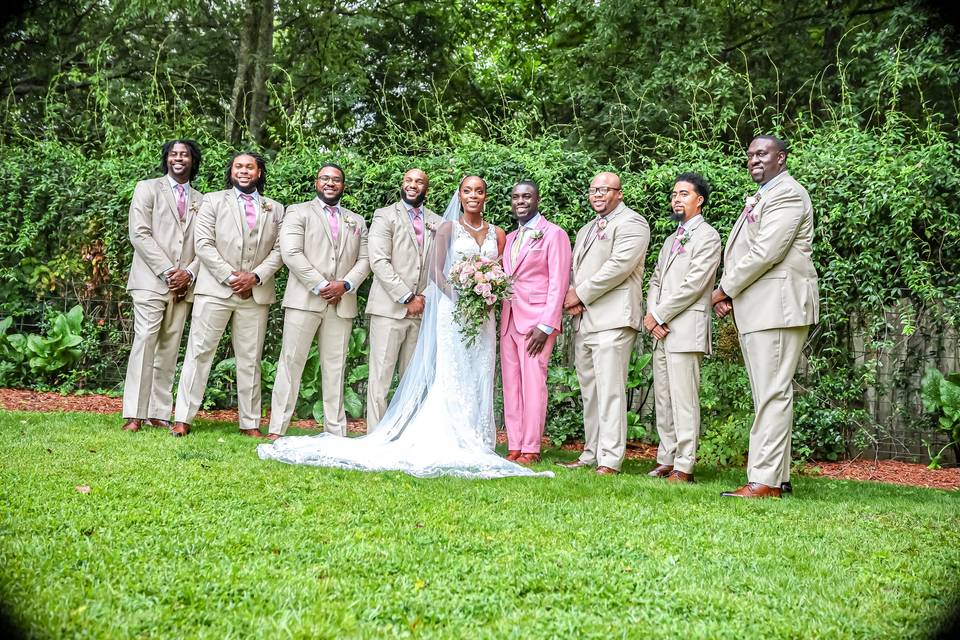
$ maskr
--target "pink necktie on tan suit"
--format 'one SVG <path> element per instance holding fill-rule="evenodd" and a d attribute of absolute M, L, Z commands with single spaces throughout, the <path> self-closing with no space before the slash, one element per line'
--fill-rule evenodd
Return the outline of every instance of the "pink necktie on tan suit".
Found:
<path fill-rule="evenodd" d="M 253 202 L 253 196 L 248 194 L 241 194 L 241 197 L 244 201 L 245 216 L 249 229 L 254 229 L 257 221 L 255 208 Z"/>
<path fill-rule="evenodd" d="M 335 244 L 338 243 L 340 227 L 336 208 L 328 205 L 325 208 L 328 214 L 328 219 L 330 227 L 332 240 Z"/>

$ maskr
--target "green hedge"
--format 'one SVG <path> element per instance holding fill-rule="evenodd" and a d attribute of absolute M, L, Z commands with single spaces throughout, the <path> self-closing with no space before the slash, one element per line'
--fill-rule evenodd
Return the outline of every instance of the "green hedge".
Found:
<path fill-rule="evenodd" d="M 881 128 L 864 128 L 852 117 L 814 126 L 798 123 L 790 137 L 789 170 L 809 189 L 817 217 L 816 261 L 821 280 L 822 320 L 811 338 L 808 367 L 801 382 L 807 390 L 798 419 L 798 451 L 831 456 L 843 453 L 864 419 L 862 395 L 873 379 L 863 371 L 871 362 L 854 352 L 853 335 L 863 333 L 868 351 L 877 353 L 890 339 L 887 312 L 897 310 L 905 334 L 925 321 L 938 332 L 957 325 L 960 315 L 960 173 L 957 142 L 944 128 L 888 115 Z M 582 151 L 568 148 L 560 135 L 512 139 L 506 124 L 494 135 L 436 130 L 419 135 L 398 133 L 375 146 L 327 150 L 323 140 L 304 133 L 280 146 L 268 161 L 267 194 L 287 204 L 312 198 L 312 179 L 319 164 L 333 160 L 345 168 L 348 184 L 343 204 L 369 219 L 374 209 L 396 199 L 402 173 L 411 166 L 421 166 L 431 177 L 430 207 L 441 212 L 460 178 L 469 172 L 483 176 L 489 183 L 488 218 L 502 226 L 509 226 L 509 190 L 518 179 L 531 178 L 541 184 L 543 212 L 572 234 L 593 216 L 584 193 L 593 174 L 606 168 L 620 171 L 626 202 L 650 221 L 654 242 L 646 260 L 650 269 L 660 245 L 672 229 L 667 198 L 677 172 L 701 171 L 715 188 L 705 216 L 725 236 L 742 207 L 743 198 L 755 189 L 745 169 L 742 146 L 680 133 L 675 138 L 658 137 L 655 145 L 629 167 L 608 167 Z M 53 140 L 9 139 L 0 149 L 0 200 L 5 220 L 0 226 L 0 314 L 39 322 L 40 299 L 51 293 L 120 300 L 131 255 L 126 226 L 128 205 L 136 180 L 155 175 L 164 133 L 146 123 L 141 129 L 104 132 L 100 146 L 72 146 Z M 9 382 L 95 387 L 105 358 L 96 345 L 111 344 L 102 334 L 112 330 L 115 344 L 124 340 L 116 326 L 99 327 L 77 369 L 39 378 L 7 376 Z M 205 157 L 195 186 L 205 191 L 221 189 L 229 149 L 223 142 L 185 125 L 175 134 L 198 138 Z M 265 354 L 275 356 L 280 342 L 280 314 L 274 309 Z M 744 424 L 742 408 L 707 415 L 712 424 Z M 717 358 L 735 363 L 739 355 L 733 347 Z M 568 353 L 558 354 L 557 366 L 570 366 Z M 718 338 L 730 330 L 725 321 L 717 326 Z"/>

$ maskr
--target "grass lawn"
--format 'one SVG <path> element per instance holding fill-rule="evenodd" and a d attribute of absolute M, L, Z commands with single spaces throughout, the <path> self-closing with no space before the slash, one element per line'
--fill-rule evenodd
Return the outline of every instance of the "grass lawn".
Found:
<path fill-rule="evenodd" d="M 144 638 L 538 637 L 723 638 L 899 638 L 928 636 L 956 602 L 960 569 L 960 495 L 943 491 L 797 477 L 793 498 L 750 502 L 719 499 L 719 492 L 740 484 L 743 470 L 697 469 L 697 485 L 674 486 L 644 477 L 651 463 L 628 463 L 621 477 L 599 477 L 587 471 L 557 469 L 557 478 L 474 481 L 446 478 L 421 481 L 401 474 L 369 474 L 260 462 L 251 440 L 235 434 L 235 425 L 200 422 L 190 437 L 176 440 L 160 430 L 122 433 L 117 416 L 0 412 L 0 434 L 7 450 L 0 463 L 0 598 L 29 633 L 45 637 Z M 548 451 L 543 468 L 559 457 L 572 458 L 570 452 Z"/>

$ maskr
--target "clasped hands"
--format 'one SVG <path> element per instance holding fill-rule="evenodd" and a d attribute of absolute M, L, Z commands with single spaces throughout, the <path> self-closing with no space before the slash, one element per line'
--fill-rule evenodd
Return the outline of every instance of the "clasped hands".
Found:
<path fill-rule="evenodd" d="M 731 298 L 724 292 L 722 288 L 718 287 L 711 295 L 711 304 L 717 316 L 721 318 L 729 314 L 733 308 L 733 303 Z"/>
<path fill-rule="evenodd" d="M 335 306 L 346 292 L 346 287 L 343 280 L 334 280 L 336 281 L 331 281 L 324 287 L 319 290 L 318 293 L 328 304 Z"/>
<path fill-rule="evenodd" d="M 257 278 L 255 274 L 251 272 L 239 271 L 233 271 L 229 280 L 229 285 L 235 294 L 244 299 L 251 297 L 253 287 L 257 285 Z"/>
<path fill-rule="evenodd" d="M 189 271 L 182 269 L 173 269 L 166 274 L 165 279 L 167 285 L 170 292 L 173 293 L 177 302 L 181 301 L 186 295 L 188 289 L 192 281 L 192 277 Z"/>
<path fill-rule="evenodd" d="M 649 312 L 644 316 L 643 324 L 646 330 L 656 339 L 661 341 L 665 339 L 670 332 L 669 326 L 665 323 L 660 325 L 651 312 Z"/>
<path fill-rule="evenodd" d="M 425 297 L 422 295 L 415 295 L 409 302 L 405 303 L 406 311 L 406 316 L 408 318 L 421 316 L 425 308 Z"/>
<path fill-rule="evenodd" d="M 570 286 L 564 300 L 564 309 L 569 315 L 574 316 L 582 314 L 585 310 L 585 306 L 580 299 L 577 294 L 574 287 Z"/>

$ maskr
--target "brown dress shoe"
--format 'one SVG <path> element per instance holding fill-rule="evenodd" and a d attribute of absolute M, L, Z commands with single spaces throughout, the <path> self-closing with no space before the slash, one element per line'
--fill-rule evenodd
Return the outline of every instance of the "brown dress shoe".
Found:
<path fill-rule="evenodd" d="M 659 464 L 646 474 L 650 477 L 663 478 L 670 474 L 673 470 L 673 465 L 667 465 Z"/>
<path fill-rule="evenodd" d="M 564 468 L 571 469 L 575 469 L 593 466 L 578 459 L 570 462 L 556 462 L 556 465 Z"/>
<path fill-rule="evenodd" d="M 521 455 L 516 459 L 517 463 L 524 466 L 528 466 L 540 461 L 541 457 L 539 453 L 525 453 Z"/>
<path fill-rule="evenodd" d="M 282 437 L 280 434 L 270 433 L 264 437 L 272 442 L 274 442 Z"/>
<path fill-rule="evenodd" d="M 693 474 L 686 473 L 678 470 L 672 470 L 666 477 L 667 482 L 682 483 L 693 483 L 695 482 Z"/>
<path fill-rule="evenodd" d="M 266 436 L 258 429 L 239 429 L 240 434 L 248 437 L 259 438 L 265 438 Z"/>
<path fill-rule="evenodd" d="M 123 430 L 131 432 L 138 432 L 141 428 L 141 419 L 128 419 L 122 427 Z"/>
<path fill-rule="evenodd" d="M 182 422 L 176 422 L 169 432 L 175 437 L 182 437 L 188 435 L 190 432 L 190 425 L 186 423 Z"/>
<path fill-rule="evenodd" d="M 620 471 L 606 466 L 598 466 L 595 473 L 599 475 L 616 475 L 620 473 Z"/>
<path fill-rule="evenodd" d="M 773 487 L 760 483 L 749 482 L 735 491 L 722 492 L 721 497 L 753 498 L 779 498 L 782 490 L 778 487 Z"/>
<path fill-rule="evenodd" d="M 512 461 L 516 461 L 521 455 L 521 450 L 509 450 L 505 460 Z"/>
<path fill-rule="evenodd" d="M 145 421 L 148 426 L 159 428 L 169 429 L 171 425 L 169 421 L 157 418 L 149 418 Z"/>

